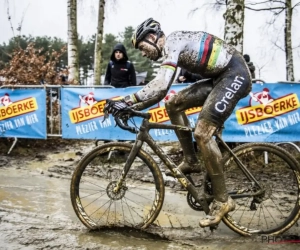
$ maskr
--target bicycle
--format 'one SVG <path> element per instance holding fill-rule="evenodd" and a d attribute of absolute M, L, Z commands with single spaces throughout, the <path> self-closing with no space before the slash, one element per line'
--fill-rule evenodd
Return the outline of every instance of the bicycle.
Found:
<path fill-rule="evenodd" d="M 160 169 L 152 156 L 141 147 L 146 143 L 168 168 L 187 191 L 187 202 L 193 210 L 209 213 L 209 206 L 213 199 L 213 187 L 207 174 L 199 185 L 195 184 L 191 175 L 183 175 L 174 163 L 155 142 L 149 133 L 151 129 L 185 130 L 193 132 L 194 128 L 176 125 L 155 123 L 149 122 L 150 114 L 128 109 L 126 110 L 127 119 L 115 117 L 116 124 L 121 128 L 137 134 L 135 144 L 130 144 L 123 142 L 113 142 L 98 146 L 85 155 L 79 162 L 72 176 L 70 191 L 73 208 L 80 221 L 89 229 L 95 229 L 109 227 L 129 227 L 144 229 L 153 224 L 160 224 L 156 220 L 163 205 L 165 193 L 164 180 Z M 224 147 L 225 151 L 222 160 L 228 193 L 236 201 L 236 209 L 225 216 L 222 221 L 231 229 L 240 235 L 249 236 L 255 234 L 277 235 L 287 230 L 295 224 L 300 216 L 300 167 L 298 162 L 285 150 L 271 143 L 249 143 L 243 144 L 231 150 L 221 137 L 221 129 L 213 136 Z M 128 125 L 128 118 L 139 117 L 143 120 L 139 129 Z M 217 225 L 211 227 L 211 230 L 217 229 Z"/>

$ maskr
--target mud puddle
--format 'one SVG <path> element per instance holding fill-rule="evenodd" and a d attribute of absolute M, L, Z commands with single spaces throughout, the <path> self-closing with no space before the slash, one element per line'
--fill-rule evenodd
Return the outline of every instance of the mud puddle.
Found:
<path fill-rule="evenodd" d="M 212 234 L 209 230 L 199 229 L 198 220 L 205 214 L 190 209 L 186 201 L 185 192 L 176 192 L 168 186 L 164 206 L 160 215 L 165 227 L 149 229 L 148 233 L 131 230 L 122 231 L 116 230 L 88 231 L 81 223 L 74 213 L 71 203 L 69 191 L 71 174 L 76 164 L 85 152 L 94 147 L 94 142 L 78 145 L 68 146 L 63 148 L 47 150 L 34 150 L 34 154 L 17 156 L 16 152 L 13 156 L 0 155 L 0 162 L 5 163 L 0 166 L 0 246 L 0 250 L 23 249 L 27 250 L 36 249 L 249 249 L 299 249 L 299 244 L 272 245 L 261 242 L 261 237 L 245 238 L 234 233 L 223 224 Z M 300 234 L 300 228 L 295 226 L 288 232 L 292 234 Z"/>

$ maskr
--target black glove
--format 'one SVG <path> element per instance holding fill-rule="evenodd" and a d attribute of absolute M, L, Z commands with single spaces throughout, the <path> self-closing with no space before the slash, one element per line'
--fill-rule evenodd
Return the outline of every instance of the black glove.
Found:
<path fill-rule="evenodd" d="M 119 100 L 117 101 L 109 100 L 110 99 L 106 100 L 106 103 L 104 107 L 104 113 L 110 113 L 114 116 L 117 116 L 120 111 L 126 109 L 129 105 L 123 100 Z"/>
<path fill-rule="evenodd" d="M 187 71 L 185 71 L 183 75 L 184 77 L 188 79 L 192 77 L 192 73 L 191 73 Z"/>

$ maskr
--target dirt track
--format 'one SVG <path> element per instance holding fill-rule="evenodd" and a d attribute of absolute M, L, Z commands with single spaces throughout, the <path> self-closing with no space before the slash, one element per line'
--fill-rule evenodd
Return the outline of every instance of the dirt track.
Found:
<path fill-rule="evenodd" d="M 8 146 L 3 141 L 0 148 L 2 152 L 0 156 L 0 221 L 1 225 L 0 238 L 0 249 L 116 249 L 250 249 L 283 249 L 281 243 L 277 245 L 262 243 L 262 237 L 245 238 L 237 235 L 222 224 L 213 235 L 207 230 L 199 229 L 198 224 L 199 212 L 193 211 L 187 206 L 185 196 L 178 192 L 169 191 L 166 195 L 166 205 L 176 201 L 177 207 L 174 207 L 174 221 L 178 221 L 184 213 L 186 224 L 178 226 L 175 222 L 170 226 L 157 230 L 152 235 L 134 231 L 120 232 L 112 231 L 98 232 L 89 232 L 79 221 L 75 215 L 71 205 L 69 194 L 70 176 L 76 163 L 82 155 L 94 146 L 94 142 L 87 141 L 78 143 L 78 141 L 66 142 L 54 140 L 50 143 L 44 145 L 41 141 L 37 143 L 23 141 L 15 148 L 9 156 L 5 155 Z M 292 234 L 300 234 L 300 227 L 294 227 L 288 232 Z M 285 244 L 284 249 L 298 249 L 297 244 Z M 156 238 L 161 235 L 164 238 Z"/>

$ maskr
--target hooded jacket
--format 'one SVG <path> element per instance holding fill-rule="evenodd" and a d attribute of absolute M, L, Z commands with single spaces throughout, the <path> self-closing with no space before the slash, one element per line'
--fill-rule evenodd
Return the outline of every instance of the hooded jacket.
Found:
<path fill-rule="evenodd" d="M 136 76 L 135 72 L 134 65 L 128 61 L 128 58 L 126 50 L 124 46 L 125 45 L 118 43 L 114 48 L 110 58 L 112 60 L 108 63 L 107 67 L 104 84 L 107 85 L 111 85 L 117 88 L 122 88 L 130 86 L 135 86 L 136 84 Z M 120 51 L 123 53 L 123 57 L 120 61 L 115 58 L 115 51 Z"/>
<path fill-rule="evenodd" d="M 252 79 L 256 78 L 255 77 L 255 67 L 253 63 L 251 62 L 247 62 L 247 65 L 250 71 Z"/>
<path fill-rule="evenodd" d="M 252 79 L 256 78 L 255 77 L 255 68 L 254 64 L 250 61 L 250 56 L 248 54 L 244 54 L 243 56 L 246 62 L 248 67 L 251 74 Z"/>

